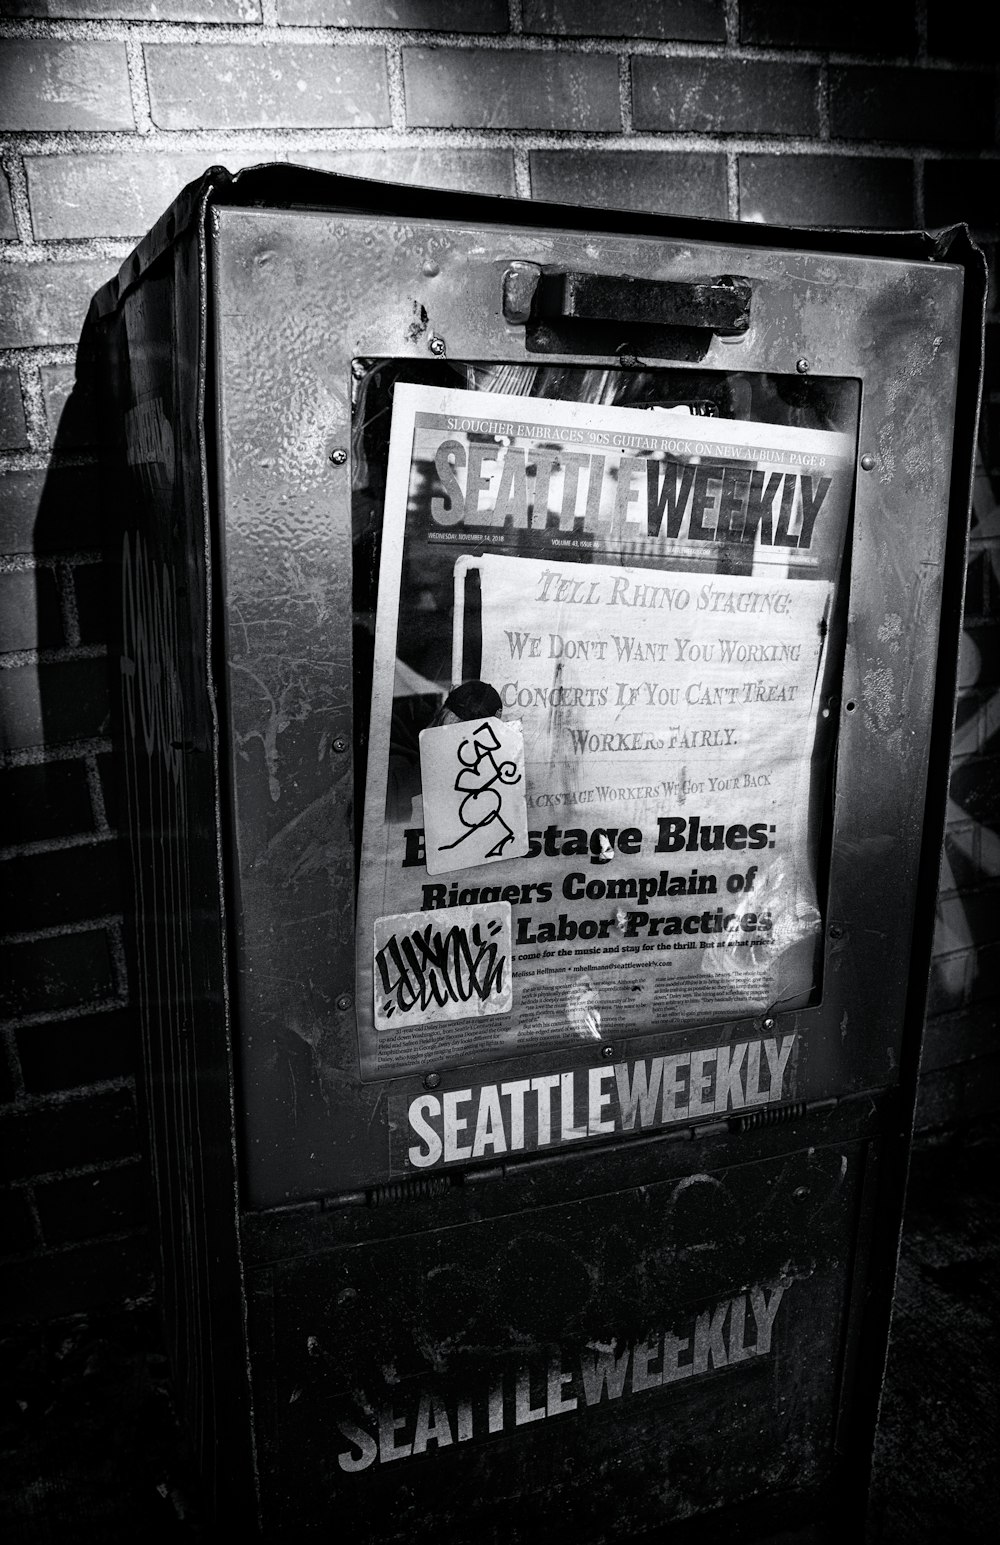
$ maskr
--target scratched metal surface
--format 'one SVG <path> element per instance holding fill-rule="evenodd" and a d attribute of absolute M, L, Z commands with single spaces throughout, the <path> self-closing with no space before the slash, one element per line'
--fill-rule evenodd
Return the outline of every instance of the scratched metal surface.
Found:
<path fill-rule="evenodd" d="M 251 1272 L 251 1335 L 273 1354 L 254 1367 L 269 1538 L 314 1538 L 334 1516 L 348 1536 L 387 1545 L 436 1540 L 503 1545 L 566 1538 L 601 1544 L 697 1517 L 759 1498 L 777 1518 L 783 1495 L 813 1495 L 836 1481 L 835 1418 L 845 1324 L 842 1311 L 858 1227 L 865 1145 L 834 1145 L 749 1164 L 684 1172 L 661 1182 L 572 1203 L 372 1243 L 365 1249 L 335 1248 Z"/>
<path fill-rule="evenodd" d="M 109 486 L 109 510 L 123 609 L 114 624 L 113 693 L 132 893 L 126 916 L 130 996 L 136 1010 L 159 1294 L 178 1411 L 188 1427 L 210 1498 L 232 1486 L 246 1509 L 252 1488 L 246 1348 L 240 1324 L 236 1169 L 231 1124 L 232 1057 L 226 1003 L 216 724 L 208 660 L 212 584 L 202 472 L 200 395 L 204 378 L 202 248 L 193 239 L 173 246 L 105 321 L 99 340 Z"/>
<path fill-rule="evenodd" d="M 775 1013 L 778 1034 L 797 1033 L 787 1097 L 806 1101 L 892 1085 L 898 1077 L 935 667 L 962 274 L 946 265 L 556 231 L 472 227 L 335 213 L 219 208 L 211 214 L 220 484 L 238 939 L 244 1160 L 249 1204 L 263 1206 L 384 1181 L 390 1173 L 388 1085 L 360 1085 L 353 1007 L 354 791 L 348 750 L 352 739 L 350 466 L 330 464 L 330 451 L 348 447 L 350 363 L 355 356 L 428 359 L 428 337 L 439 334 L 451 359 L 526 360 L 525 329 L 506 323 L 500 308 L 502 271 L 511 258 L 668 280 L 735 271 L 753 283 L 752 325 L 740 340 L 711 339 L 698 364 L 708 370 L 790 373 L 803 356 L 817 375 L 850 377 L 863 383 L 859 449 L 875 466 L 857 474 L 849 627 L 843 685 L 823 1002 L 798 1014 Z M 589 1065 L 597 1052 L 567 1050 L 443 1075 L 442 1088 Z M 615 1048 L 622 1059 L 759 1036 L 760 1028 L 745 1021 L 703 1033 L 637 1037 Z M 396 1101 L 421 1092 L 417 1077 L 392 1081 Z"/>

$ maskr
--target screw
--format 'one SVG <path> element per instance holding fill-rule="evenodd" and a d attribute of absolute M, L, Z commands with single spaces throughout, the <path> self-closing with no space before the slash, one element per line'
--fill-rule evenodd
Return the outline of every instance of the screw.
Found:
<path fill-rule="evenodd" d="M 875 459 L 873 455 L 867 453 L 861 457 L 860 464 L 862 469 L 866 471 L 872 471 L 875 465 Z"/>
<path fill-rule="evenodd" d="M 347 451 L 342 448 L 336 448 L 329 453 L 329 462 L 337 467 L 345 464 L 347 460 Z"/>
<path fill-rule="evenodd" d="M 762 1028 L 767 1031 L 773 1030 L 775 1026 L 775 1019 L 769 1016 L 762 1019 Z"/>
<path fill-rule="evenodd" d="M 601 1055 L 604 1060 L 609 1061 L 613 1060 L 615 1055 L 613 1046 L 609 1045 L 605 1045 L 601 1051 Z"/>
<path fill-rule="evenodd" d="M 829 936 L 834 939 L 841 939 L 844 935 L 844 930 L 842 926 L 833 924 L 828 928 Z"/>
<path fill-rule="evenodd" d="M 440 1075 L 434 1072 L 426 1074 L 423 1080 L 424 1087 L 432 1090 L 437 1088 L 441 1083 Z"/>
<path fill-rule="evenodd" d="M 348 748 L 349 742 L 345 736 L 339 735 L 332 741 L 332 748 L 335 753 L 344 753 Z"/>
<path fill-rule="evenodd" d="M 430 351 L 434 356 L 439 357 L 445 356 L 446 348 L 445 340 L 437 334 L 431 334 L 428 339 L 428 347 Z"/>
<path fill-rule="evenodd" d="M 802 357 L 796 361 L 796 371 L 801 374 L 809 372 L 810 364 L 806 358 Z"/>
<path fill-rule="evenodd" d="M 353 995 L 349 993 L 341 993 L 336 999 L 336 1007 L 339 1011 L 344 1012 L 350 1009 L 353 1004 Z"/>

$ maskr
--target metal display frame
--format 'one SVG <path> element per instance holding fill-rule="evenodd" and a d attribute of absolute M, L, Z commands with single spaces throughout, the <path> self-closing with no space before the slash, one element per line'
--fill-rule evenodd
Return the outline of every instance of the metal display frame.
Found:
<path fill-rule="evenodd" d="M 594 1541 L 670 1525 L 678 1538 L 838 1537 L 861 1517 L 884 1358 L 914 1104 L 946 791 L 982 344 L 984 265 L 962 226 L 939 234 L 796 231 L 431 193 L 286 168 L 257 168 L 234 177 L 215 168 L 176 202 L 93 304 L 87 334 L 103 376 L 123 562 L 120 711 L 136 904 L 133 951 L 144 1033 L 144 1089 L 159 1216 L 164 1301 L 178 1390 L 218 1506 L 289 1539 L 350 1519 L 372 1539 L 550 1539 L 555 1508 L 569 1538 Z M 469 1067 L 365 1083 L 359 1076 L 353 997 L 355 863 L 351 636 L 350 377 L 355 358 L 430 358 L 622 363 L 847 377 L 862 385 L 821 1003 L 796 1013 L 515 1057 L 474 1069 L 478 1085 L 782 1034 L 796 1036 L 788 1083 L 773 1105 L 422 1175 L 408 1172 L 398 1132 L 410 1099 L 473 1082 Z M 642 311 L 611 331 L 590 317 L 597 276 L 688 287 L 720 274 L 730 314 L 719 332 L 699 330 L 706 293 L 671 327 Z M 684 1316 L 704 1351 L 706 1380 L 645 1396 L 637 1350 Z M 610 1336 L 628 1350 L 632 1400 L 608 1412 L 583 1410 L 584 1373 L 565 1370 Z M 531 1359 L 558 1356 L 568 1357 L 536 1427 Z M 707 1486 L 692 1477 L 722 1462 L 701 1429 L 716 1422 L 732 1454 L 760 1441 Z M 736 1320 L 756 1304 L 760 1360 L 733 1356 Z M 665 1442 L 678 1456 L 651 1491 L 635 1494 L 641 1467 Z M 780 1280 L 786 1308 L 771 1340 L 762 1317 Z M 442 1273 L 454 1287 L 432 1302 L 425 1284 Z M 557 295 L 538 273 L 575 272 Z M 536 1288 L 513 1312 L 523 1272 Z M 562 1293 L 563 1321 L 545 1315 Z"/>

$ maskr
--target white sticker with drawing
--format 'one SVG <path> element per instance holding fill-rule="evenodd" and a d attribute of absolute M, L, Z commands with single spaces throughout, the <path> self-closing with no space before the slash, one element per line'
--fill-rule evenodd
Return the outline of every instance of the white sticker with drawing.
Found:
<path fill-rule="evenodd" d="M 487 717 L 424 729 L 419 738 L 427 873 L 437 875 L 528 855 L 528 845 L 523 736 L 520 721 L 507 722 Z"/>
<path fill-rule="evenodd" d="M 508 901 L 386 916 L 374 923 L 374 1019 L 379 1030 L 398 1030 L 413 1025 L 510 1013 L 512 1005 L 511 947 L 511 907 Z"/>

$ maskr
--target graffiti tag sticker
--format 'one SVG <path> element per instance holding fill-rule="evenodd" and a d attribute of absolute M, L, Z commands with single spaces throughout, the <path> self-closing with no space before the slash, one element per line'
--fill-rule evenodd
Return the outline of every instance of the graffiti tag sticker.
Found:
<path fill-rule="evenodd" d="M 375 969 L 373 976 L 375 1025 L 382 1031 L 425 1023 L 510 1013 L 512 1006 L 511 940 L 511 907 L 508 901 L 381 917 L 374 922 Z"/>
<path fill-rule="evenodd" d="M 419 737 L 427 873 L 437 875 L 528 855 L 523 733 L 520 721 L 507 722 L 487 717 L 424 729 Z"/>

